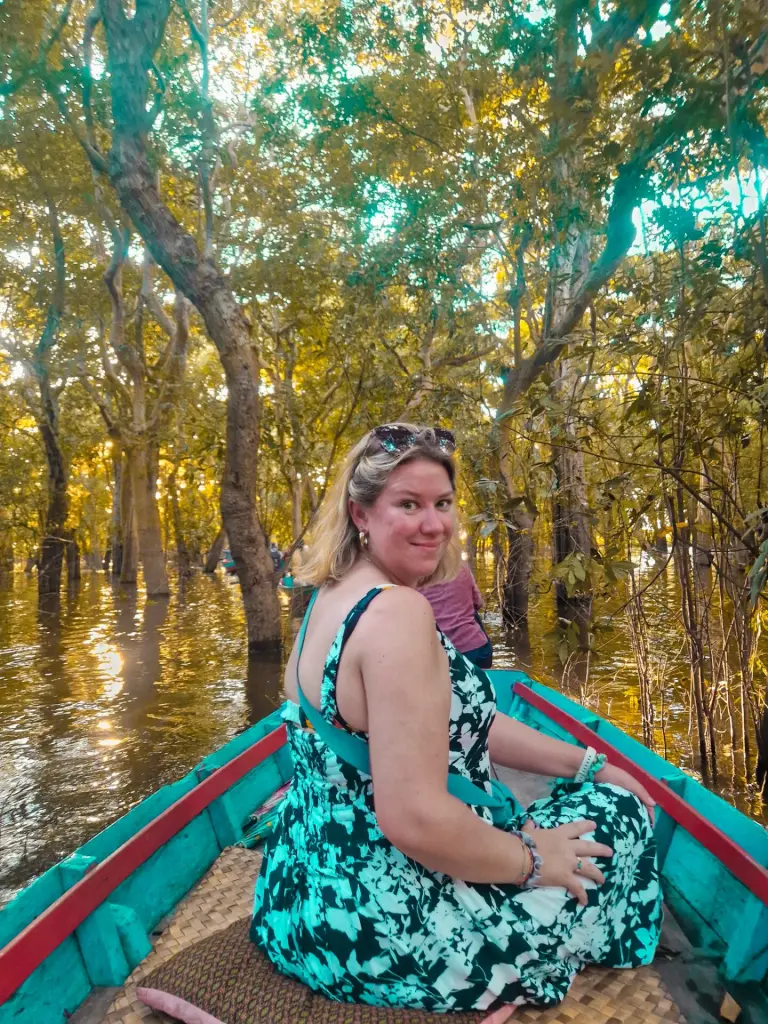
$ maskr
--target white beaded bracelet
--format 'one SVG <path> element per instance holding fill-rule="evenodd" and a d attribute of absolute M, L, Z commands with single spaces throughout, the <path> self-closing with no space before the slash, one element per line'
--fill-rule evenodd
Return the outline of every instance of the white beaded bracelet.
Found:
<path fill-rule="evenodd" d="M 588 775 L 591 768 L 595 761 L 598 753 L 594 747 L 589 746 L 586 750 L 580 767 L 574 778 L 575 783 L 580 784 L 584 782 Z"/>

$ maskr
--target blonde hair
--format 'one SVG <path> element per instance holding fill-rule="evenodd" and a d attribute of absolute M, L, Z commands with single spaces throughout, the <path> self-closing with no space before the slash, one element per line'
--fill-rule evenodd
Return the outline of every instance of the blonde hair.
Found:
<path fill-rule="evenodd" d="M 371 507 L 383 491 L 391 474 L 402 464 L 417 459 L 426 459 L 444 467 L 449 477 L 451 486 L 455 491 L 455 466 L 452 456 L 440 447 L 433 429 L 402 423 L 395 423 L 386 425 L 406 429 L 413 435 L 414 443 L 405 449 L 393 452 L 385 451 L 372 430 L 349 452 L 321 508 L 311 534 L 312 539 L 300 574 L 301 582 L 320 587 L 330 580 L 339 581 L 351 570 L 361 551 L 358 531 L 349 512 L 349 499 L 365 507 Z M 421 583 L 441 582 L 456 577 L 461 565 L 461 548 L 455 529 L 452 537 L 434 573 Z M 377 447 L 371 446 L 375 438 Z"/>

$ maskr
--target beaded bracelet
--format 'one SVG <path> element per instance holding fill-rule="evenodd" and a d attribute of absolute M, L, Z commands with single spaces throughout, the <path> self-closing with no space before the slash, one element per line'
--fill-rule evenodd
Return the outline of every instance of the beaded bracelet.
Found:
<path fill-rule="evenodd" d="M 525 878 L 519 883 L 519 887 L 525 889 L 531 889 L 537 885 L 540 879 L 542 864 L 542 859 L 538 852 L 533 838 L 526 832 L 519 830 L 515 830 L 509 833 L 516 836 L 525 846 L 529 854 L 531 863 L 529 871 Z"/>

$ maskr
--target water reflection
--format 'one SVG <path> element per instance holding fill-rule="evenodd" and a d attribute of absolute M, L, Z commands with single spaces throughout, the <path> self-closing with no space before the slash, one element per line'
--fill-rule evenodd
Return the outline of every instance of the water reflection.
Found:
<path fill-rule="evenodd" d="M 207 754 L 280 705 L 281 659 L 271 654 L 248 662 L 242 607 L 237 583 L 229 578 L 194 576 L 169 599 L 149 601 L 135 588 L 112 583 L 101 573 L 86 573 L 79 586 L 65 591 L 58 611 L 38 607 L 36 580 L 17 572 L 11 584 L 0 587 L 0 900 L 60 859 L 157 788 L 182 776 Z M 485 622 L 494 641 L 496 668 L 526 668 L 536 677 L 563 688 L 633 735 L 641 736 L 636 670 L 624 619 L 614 614 L 622 599 L 599 612 L 602 619 L 588 673 L 571 672 L 563 682 L 553 638 L 554 611 L 548 594 L 532 604 L 530 636 L 505 637 L 492 600 Z M 647 604 L 659 690 L 654 738 L 658 752 L 695 774 L 698 762 L 689 738 L 688 667 L 678 619 L 676 590 L 671 572 L 649 591 Z M 765 811 L 748 788 L 739 754 L 729 749 L 726 727 L 722 722 L 720 792 L 739 807 L 765 821 Z M 478 577 L 486 593 L 493 592 L 491 561 L 478 563 Z M 286 601 L 284 628 L 287 639 L 291 632 Z"/>
<path fill-rule="evenodd" d="M 37 607 L 36 580 L 17 573 L 11 585 L 0 590 L 0 900 L 72 850 L 160 786 L 179 778 L 203 757 L 279 704 L 281 661 L 274 656 L 247 663 L 243 615 L 238 588 L 227 580 L 199 577 L 187 582 L 184 597 L 149 601 L 135 588 L 120 586 L 95 573 L 85 575 L 80 586 L 64 594 L 59 610 Z"/>

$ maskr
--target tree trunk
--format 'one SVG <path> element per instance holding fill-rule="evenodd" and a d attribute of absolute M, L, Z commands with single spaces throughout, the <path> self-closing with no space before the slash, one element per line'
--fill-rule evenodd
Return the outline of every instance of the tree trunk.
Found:
<path fill-rule="evenodd" d="M 214 573 L 218 565 L 221 554 L 226 542 L 226 531 L 221 527 L 205 559 L 204 572 L 208 574 Z"/>
<path fill-rule="evenodd" d="M 89 569 L 94 570 L 100 569 L 103 563 L 103 557 L 101 553 L 100 540 L 96 525 L 91 521 L 88 526 L 89 544 L 89 549 L 86 558 L 86 565 Z"/>
<path fill-rule="evenodd" d="M 768 788 L 766 784 L 768 777 L 768 704 L 763 709 L 756 732 L 757 757 L 756 772 L 756 781 L 764 802 L 768 803 Z"/>
<path fill-rule="evenodd" d="M 124 542 L 124 521 L 122 515 L 123 491 L 123 457 L 119 449 L 113 447 L 112 455 L 113 477 L 112 507 L 109 548 L 111 564 L 111 575 L 121 577 L 123 564 Z M 109 565 L 105 564 L 105 569 L 109 569 Z"/>
<path fill-rule="evenodd" d="M 184 535 L 176 481 L 176 468 L 169 475 L 167 481 L 175 539 L 179 574 L 183 577 L 191 576 L 191 564 L 189 550 Z"/>
<path fill-rule="evenodd" d="M 664 555 L 668 554 L 668 547 L 666 527 L 663 518 L 657 516 L 655 520 L 656 526 L 653 543 L 654 548 L 659 555 Z"/>
<path fill-rule="evenodd" d="M 8 521 L 2 521 L 2 527 L 0 530 L 0 580 L 6 580 L 13 575 L 14 565 L 14 557 L 13 538 Z"/>
<path fill-rule="evenodd" d="M 566 411 L 565 423 L 559 423 L 558 441 L 565 435 L 567 444 L 553 444 L 554 465 L 556 478 L 553 499 L 553 561 L 556 566 L 568 558 L 573 558 L 585 566 L 591 555 L 592 544 L 587 505 L 583 455 L 579 450 L 571 416 L 568 381 L 573 379 L 570 367 L 563 360 L 559 369 L 560 397 Z M 592 607 L 592 595 L 587 586 L 571 589 L 570 597 L 565 582 L 558 580 L 554 586 L 559 616 L 577 625 L 580 645 L 586 648 Z"/>
<path fill-rule="evenodd" d="M 534 555 L 533 530 L 537 511 L 524 499 L 520 499 L 513 505 L 508 506 L 505 513 L 509 546 L 506 577 L 503 590 L 502 616 L 505 626 L 512 629 L 526 629 L 528 623 L 529 587 Z"/>
<path fill-rule="evenodd" d="M 138 539 L 134 506 L 132 478 L 126 461 L 122 466 L 120 496 L 120 514 L 122 530 L 122 553 L 120 579 L 121 584 L 135 585 L 137 581 L 138 563 Z"/>
<path fill-rule="evenodd" d="M 294 542 L 301 536 L 303 527 L 302 506 L 302 501 L 303 491 L 302 480 L 298 473 L 294 473 L 292 477 L 291 488 L 292 535 Z"/>
<path fill-rule="evenodd" d="M 64 248 L 55 205 L 49 197 L 48 206 L 53 240 L 56 280 L 44 327 L 37 345 L 32 365 L 39 389 L 40 399 L 39 427 L 48 468 L 48 499 L 38 577 L 39 599 L 44 600 L 51 594 L 59 595 L 69 504 L 66 464 L 60 442 L 57 397 L 51 385 L 49 372 L 50 354 L 57 340 L 65 299 L 65 265 Z"/>
<path fill-rule="evenodd" d="M 75 535 L 71 533 L 67 539 L 66 544 L 67 579 L 69 583 L 79 581 L 81 577 L 80 550 Z"/>
<path fill-rule="evenodd" d="M 148 597 L 166 596 L 170 594 L 162 544 L 161 523 L 155 492 L 156 482 L 153 457 L 149 446 L 137 444 L 126 453 L 131 476 L 134 510 L 138 543 L 138 553 L 143 572 Z"/>
<path fill-rule="evenodd" d="M 156 260 L 178 289 L 196 306 L 219 353 L 225 373 L 227 392 L 226 458 L 221 490 L 221 511 L 240 582 L 246 617 L 249 651 L 272 647 L 281 643 L 279 604 L 272 582 L 273 566 L 255 510 L 256 476 L 259 433 L 259 362 L 242 308 L 210 256 L 200 252 L 192 236 L 185 231 L 162 200 L 147 153 L 149 70 L 163 37 L 170 8 L 170 0 L 143 3 L 130 20 L 119 3 L 101 3 L 106 40 L 114 128 L 107 169 L 122 206 Z"/>
<path fill-rule="evenodd" d="M 529 584 L 533 559 L 533 544 L 532 529 L 537 513 L 535 506 L 525 493 L 525 479 L 514 446 L 510 417 L 500 425 L 498 447 L 498 470 L 506 489 L 505 516 L 509 549 L 505 577 L 500 596 L 503 623 L 508 628 L 527 633 L 528 623 Z M 516 319 L 520 310 L 516 309 Z"/>
<path fill-rule="evenodd" d="M 697 606 L 692 576 L 690 532 L 686 518 L 685 500 L 682 488 L 678 487 L 674 497 L 668 495 L 667 506 L 672 534 L 674 563 L 681 592 L 681 610 L 688 645 L 691 685 L 695 713 L 702 773 L 707 776 L 709 772 L 704 696 L 704 659 L 702 639 L 697 618 Z"/>
<path fill-rule="evenodd" d="M 46 417 L 41 423 L 40 427 L 43 438 L 48 468 L 48 502 L 45 521 L 45 532 L 42 543 L 38 577 L 39 594 L 42 598 L 52 594 L 59 595 L 63 560 L 65 556 L 66 522 L 68 515 L 68 498 L 66 470 L 57 432 L 57 420 L 51 404 L 47 410 L 44 397 L 44 413 Z M 43 382 L 40 389 L 44 396 Z"/>

